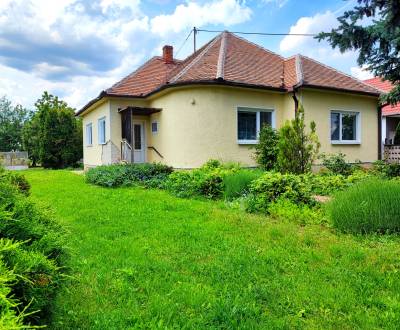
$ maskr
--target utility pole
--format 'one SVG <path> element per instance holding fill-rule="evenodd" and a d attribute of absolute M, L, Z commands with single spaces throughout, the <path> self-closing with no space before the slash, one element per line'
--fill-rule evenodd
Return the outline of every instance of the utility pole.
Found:
<path fill-rule="evenodd" d="M 194 40 L 193 38 L 194 46 L 194 52 L 196 52 L 196 36 L 198 32 L 196 27 L 194 27 L 193 30 Z"/>

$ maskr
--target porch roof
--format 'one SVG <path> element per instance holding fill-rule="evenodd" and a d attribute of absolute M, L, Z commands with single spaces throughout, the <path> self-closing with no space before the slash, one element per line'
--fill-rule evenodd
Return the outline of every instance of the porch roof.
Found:
<path fill-rule="evenodd" d="M 133 106 L 129 106 L 127 107 L 118 109 L 119 114 L 120 113 L 129 110 L 134 115 L 148 115 L 162 111 L 162 109 L 160 108 L 142 107 Z"/>

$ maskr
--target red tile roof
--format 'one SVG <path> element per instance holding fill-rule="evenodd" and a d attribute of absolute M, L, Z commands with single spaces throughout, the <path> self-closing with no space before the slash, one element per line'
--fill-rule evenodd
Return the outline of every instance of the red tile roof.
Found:
<path fill-rule="evenodd" d="M 373 78 L 363 81 L 366 83 L 379 89 L 384 92 L 389 92 L 393 87 L 392 83 L 388 81 L 385 81 L 378 77 Z M 396 115 L 400 114 L 400 104 L 395 104 L 397 105 L 387 105 L 382 108 L 382 114 L 385 116 Z"/>
<path fill-rule="evenodd" d="M 80 114 L 102 96 L 145 97 L 161 89 L 176 85 L 200 83 L 236 85 L 278 90 L 283 92 L 292 90 L 299 87 L 307 87 L 329 89 L 374 95 L 379 95 L 381 91 L 356 79 L 305 56 L 297 55 L 286 59 L 281 56 L 228 32 L 223 32 L 183 61 L 174 60 L 172 64 L 166 64 L 162 57 L 154 57 L 132 73 L 110 88 L 100 94 L 98 98 L 92 101 L 77 113 Z"/>

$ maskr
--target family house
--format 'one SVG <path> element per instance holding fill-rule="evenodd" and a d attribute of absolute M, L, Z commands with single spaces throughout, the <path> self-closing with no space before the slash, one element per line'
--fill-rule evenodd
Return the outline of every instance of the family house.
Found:
<path fill-rule="evenodd" d="M 379 90 L 354 78 L 305 56 L 297 55 L 287 58 L 281 56 L 228 32 L 223 32 L 183 61 L 174 58 L 172 46 L 164 46 L 162 56 L 152 58 L 132 73 L 92 100 L 76 114 L 83 118 L 84 132 L 84 168 L 123 161 L 136 163 L 149 162 L 162 162 L 177 168 L 195 168 L 212 158 L 224 161 L 235 161 L 247 166 L 255 166 L 252 146 L 257 143 L 258 133 L 263 124 L 267 123 L 278 129 L 286 120 L 294 118 L 299 101 L 304 106 L 306 122 L 315 121 L 321 145 L 321 152 L 332 153 L 343 152 L 350 161 L 374 162 L 380 155 L 380 117 L 378 109 Z"/>

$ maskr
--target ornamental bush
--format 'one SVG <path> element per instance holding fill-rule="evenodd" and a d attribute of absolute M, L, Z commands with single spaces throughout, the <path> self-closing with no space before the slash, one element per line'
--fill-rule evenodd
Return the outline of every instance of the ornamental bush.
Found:
<path fill-rule="evenodd" d="M 338 153 L 334 154 L 328 154 L 330 155 L 323 154 L 321 155 L 322 163 L 329 171 L 335 174 L 340 174 L 345 176 L 349 175 L 353 172 L 354 168 L 351 164 L 347 163 L 345 159 L 345 155 L 342 153 Z"/>
<path fill-rule="evenodd" d="M 254 157 L 257 163 L 262 169 L 267 170 L 273 170 L 276 166 L 278 152 L 278 148 L 279 136 L 275 129 L 274 129 L 269 125 L 264 125 L 261 129 L 259 135 L 259 143 L 255 147 L 255 153 Z"/>
<path fill-rule="evenodd" d="M 312 197 L 310 188 L 304 181 L 301 176 L 292 174 L 284 174 L 272 172 L 268 172 L 250 184 L 250 194 L 247 203 L 247 210 L 251 212 L 268 212 L 269 205 L 279 199 L 286 199 L 296 204 L 309 205 L 314 205 L 315 201 Z"/>
<path fill-rule="evenodd" d="M 43 325 L 49 317 L 52 300 L 62 280 L 63 276 L 61 269 L 65 260 L 65 231 L 52 217 L 49 212 L 31 201 L 26 196 L 27 187 L 21 188 L 20 180 L 15 180 L 15 177 L 22 178 L 3 170 L 0 176 L 0 290 L 2 297 L 0 301 L 0 328 L 8 329 L 31 325 Z"/>

